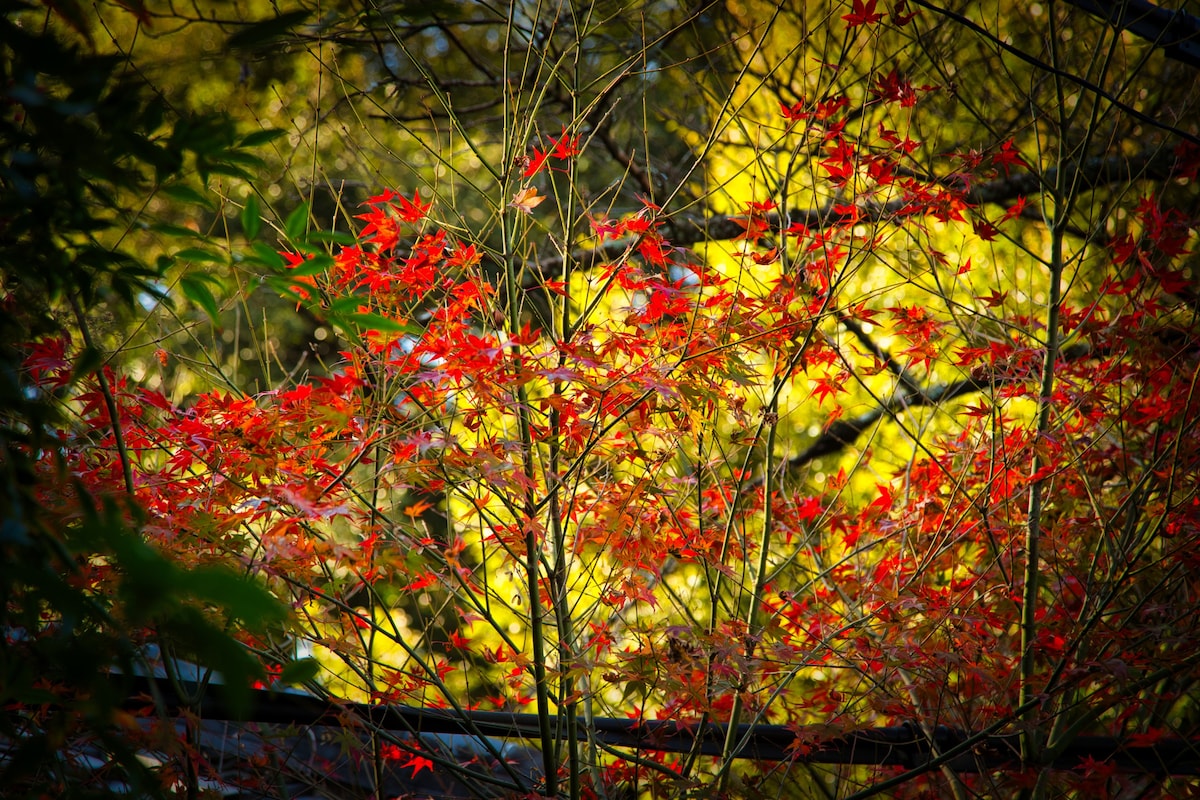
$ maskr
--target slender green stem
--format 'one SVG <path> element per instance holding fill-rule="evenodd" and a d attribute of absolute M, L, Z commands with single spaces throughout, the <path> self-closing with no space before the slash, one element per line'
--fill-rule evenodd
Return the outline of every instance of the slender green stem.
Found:
<path fill-rule="evenodd" d="M 110 425 L 114 439 L 114 444 L 122 469 L 126 492 L 131 496 L 135 494 L 134 480 L 131 460 L 124 439 L 118 405 L 105 376 L 103 363 L 95 371 L 96 380 L 110 418 Z M 85 344 L 89 351 L 98 352 L 86 318 L 76 298 L 71 294 L 69 301 Z"/>
<path fill-rule="evenodd" d="M 538 507 L 533 487 L 536 479 L 532 433 L 527 392 L 522 384 L 515 391 L 521 449 L 522 467 L 527 486 L 523 508 L 525 532 L 525 566 L 529 609 L 533 672 L 545 775 L 545 796 L 552 797 L 557 794 L 556 740 L 551 729 L 549 696 L 546 673 L 545 633 L 543 627 L 540 588 L 541 543 L 534 523 Z M 512 225 L 508 213 L 502 213 L 500 222 L 503 241 L 509 328 L 513 331 L 520 330 L 520 304 Z M 522 357 L 521 346 L 514 344 L 511 348 L 514 363 L 518 365 Z"/>
<path fill-rule="evenodd" d="M 1044 503 L 1047 478 L 1037 476 L 1031 484 L 1026 532 L 1026 558 L 1022 599 L 1020 685 L 1019 704 L 1027 709 L 1024 718 L 1026 729 L 1022 738 L 1022 758 L 1027 763 L 1036 762 L 1039 747 L 1033 729 L 1039 706 L 1031 701 L 1035 698 L 1036 647 L 1040 549 Z M 1047 331 L 1044 361 L 1041 376 L 1030 474 L 1036 476 L 1047 464 L 1041 444 L 1049 434 L 1052 414 L 1052 396 L 1055 386 L 1055 371 L 1060 341 L 1060 315 L 1064 230 L 1057 224 L 1052 230 L 1049 296 L 1046 327 Z"/>
<path fill-rule="evenodd" d="M 568 563 L 566 535 L 562 522 L 561 439 L 561 413 L 557 404 L 550 412 L 549 458 L 547 488 L 549 495 L 549 521 L 553 545 L 553 568 L 551 574 L 551 589 L 558 632 L 560 677 L 559 702 L 565 719 L 568 772 L 568 795 L 571 800 L 580 800 L 582 768 L 577 730 L 579 706 L 574 671 L 577 646 L 568 594 Z M 557 200 L 563 227 L 561 282 L 569 286 L 571 275 L 570 243 L 574 226 L 569 209 L 576 190 L 575 162 L 570 160 L 566 166 L 565 189 Z M 570 90 L 573 120 L 582 119 L 579 105 L 582 80 L 580 66 L 584 45 L 583 37 L 590 17 L 590 8 L 580 18 L 577 7 L 570 5 L 571 27 L 576 37 L 571 57 Z M 557 303 L 559 339 L 565 345 L 572 337 L 571 303 L 564 294 Z M 563 388 L 561 381 L 555 381 L 552 390 L 559 397 Z M 565 353 L 559 349 L 558 366 L 566 367 Z M 594 740 L 589 734 L 592 753 L 591 763 L 596 764 Z M 596 791 L 604 791 L 598 776 L 593 774 Z"/>
<path fill-rule="evenodd" d="M 1022 592 L 1019 707 L 1026 709 L 1022 716 L 1021 757 L 1026 764 L 1036 764 L 1040 753 L 1040 743 L 1035 724 L 1041 708 L 1035 689 L 1038 594 L 1040 578 L 1040 552 L 1046 479 L 1038 475 L 1047 464 L 1042 446 L 1050 432 L 1056 368 L 1061 346 L 1060 319 L 1062 284 L 1065 262 L 1064 241 L 1072 204 L 1076 195 L 1075 186 L 1067 184 L 1067 143 L 1069 119 L 1067 115 L 1065 91 L 1061 77 L 1056 75 L 1055 82 L 1059 113 L 1055 179 L 1050 198 L 1053 208 L 1043 207 L 1043 214 L 1051 233 L 1046 324 L 1045 354 L 1041 373 L 1030 470 L 1033 478 L 1030 488 L 1026 531 L 1024 584 Z M 1056 66 L 1059 62 L 1056 13 L 1049 14 L 1051 59 Z M 1035 797 L 1041 794 L 1041 780 L 1032 793 Z"/>
<path fill-rule="evenodd" d="M 527 392 L 522 384 L 515 391 L 521 449 L 522 469 L 526 482 L 522 513 L 525 530 L 525 568 L 528 594 L 532 664 L 545 779 L 544 796 L 551 797 L 557 795 L 557 773 L 556 742 L 551 726 L 540 588 L 541 543 L 534 522 L 539 508 L 534 490 L 535 480 L 534 450 Z M 518 112 L 513 98 L 508 91 L 503 91 L 503 140 L 500 178 L 499 219 L 505 275 L 508 330 L 515 332 L 520 329 L 520 299 L 517 267 L 516 238 L 512 213 L 504 204 L 504 199 L 509 196 L 512 156 L 516 152 L 518 136 L 514 135 Z M 516 8 L 511 2 L 508 11 L 510 24 L 505 28 L 504 55 L 504 72 L 508 73 L 508 64 Z M 515 367 L 520 365 L 523 349 L 517 343 L 510 347 Z"/>
<path fill-rule="evenodd" d="M 771 531 L 773 523 L 771 500 L 774 489 L 774 463 L 773 454 L 776 441 L 778 410 L 778 398 L 781 385 L 777 384 L 773 390 L 770 401 L 763 411 L 767 434 L 764 447 L 763 468 L 763 512 L 758 561 L 755 570 L 753 588 L 747 599 L 747 608 L 738 610 L 745 623 L 747 663 L 751 663 L 757 634 L 756 616 L 762 602 L 768 575 L 768 563 L 771 541 Z M 742 686 L 735 695 L 723 747 L 723 759 L 718 780 L 718 793 L 723 795 L 727 792 L 732 770 L 732 764 L 738 740 L 738 729 L 742 708 L 741 695 L 749 688 Z M 743 681 L 750 676 L 743 675 Z"/>
<path fill-rule="evenodd" d="M 559 468 L 561 461 L 560 431 L 561 413 L 556 406 L 549 415 L 549 455 L 547 473 L 549 498 L 548 517 L 553 556 L 550 578 L 550 592 L 558 634 L 560 675 L 559 699 L 566 725 L 569 795 L 572 800 L 578 800 L 581 792 L 580 776 L 581 772 L 578 737 L 576 733 L 578 707 L 572 670 L 575 648 L 575 639 L 568 597 L 568 574 L 566 536 L 562 521 Z M 564 338 L 569 325 L 569 309 L 564 299 L 560 312 Z M 554 395 L 562 392 L 562 384 L 556 381 L 553 387 Z M 559 365 L 563 365 L 566 361 L 560 352 Z"/>

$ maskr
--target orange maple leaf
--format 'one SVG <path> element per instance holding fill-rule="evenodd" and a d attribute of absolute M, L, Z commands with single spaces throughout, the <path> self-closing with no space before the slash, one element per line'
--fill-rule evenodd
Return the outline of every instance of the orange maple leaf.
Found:
<path fill-rule="evenodd" d="M 515 194 L 512 201 L 509 205 L 527 214 L 531 213 L 533 209 L 545 200 L 545 196 L 538 195 L 536 189 L 532 187 L 526 187 Z"/>

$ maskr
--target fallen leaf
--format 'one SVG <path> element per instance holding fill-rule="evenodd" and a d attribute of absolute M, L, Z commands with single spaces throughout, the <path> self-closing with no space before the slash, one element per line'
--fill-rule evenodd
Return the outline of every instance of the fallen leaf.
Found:
<path fill-rule="evenodd" d="M 533 209 L 545 200 L 545 196 L 538 195 L 536 189 L 532 187 L 526 187 L 515 194 L 510 206 L 515 208 L 525 213 L 531 213 Z"/>

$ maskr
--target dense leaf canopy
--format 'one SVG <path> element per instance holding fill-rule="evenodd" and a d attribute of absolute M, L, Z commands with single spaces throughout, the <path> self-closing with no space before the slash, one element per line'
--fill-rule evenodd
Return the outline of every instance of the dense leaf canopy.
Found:
<path fill-rule="evenodd" d="M 1144 768 L 1163 742 L 1182 754 L 1200 733 L 1198 336 L 1199 8 L 1126 3 L 733 2 L 291 3 L 50 3 L 17 9 L 0 23 L 6 106 L 0 117 L 0 265 L 3 269 L 3 693 L 0 780 L 18 794 L 112 788 L 193 795 L 216 775 L 196 713 L 175 724 L 161 695 L 128 704 L 108 668 L 178 679 L 176 662 L 214 668 L 234 714 L 251 709 L 250 685 L 301 686 L 345 726 L 349 768 L 325 777 L 353 798 L 427 771 L 489 794 L 585 797 L 910 797 L 1191 796 L 1196 779 Z M 474 712 L 531 714 L 519 755 L 482 736 L 474 758 L 383 723 L 364 703 L 435 709 L 470 733 Z M 870 741 L 872 727 L 918 737 L 923 761 L 829 764 L 821 743 Z M 241 764 L 243 791 L 321 780 L 261 749 Z M 616 718 L 656 731 L 718 731 L 669 748 L 601 735 Z M 784 760 L 746 759 L 755 725 L 790 733 Z M 170 689 L 194 713 L 216 688 Z"/>

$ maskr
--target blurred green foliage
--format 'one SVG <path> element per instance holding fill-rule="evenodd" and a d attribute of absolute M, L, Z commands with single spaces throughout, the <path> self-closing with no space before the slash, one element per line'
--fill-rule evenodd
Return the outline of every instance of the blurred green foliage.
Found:
<path fill-rule="evenodd" d="M 64 335 L 81 344 L 71 381 L 56 388 L 65 396 L 86 379 L 104 386 L 105 360 L 91 333 L 96 320 L 137 317 L 156 304 L 172 305 L 164 283 L 174 259 L 134 248 L 143 229 L 190 238 L 193 232 L 144 214 L 158 192 L 176 204 L 209 205 L 200 190 L 213 174 L 245 178 L 263 163 L 250 151 L 272 137 L 261 132 L 244 135 L 225 113 L 189 113 L 173 106 L 120 57 L 95 51 L 75 5 L 25 5 L 0 17 L 0 80 L 5 104 L 0 119 L 0 273 L 5 298 L 0 323 L 0 476 L 0 684 L 2 691 L 0 782 L 7 796 L 83 790 L 67 781 L 61 746 L 80 736 L 104 746 L 138 795 L 160 795 L 163 786 L 134 757 L 128 729 L 114 724 L 123 698 L 109 675 L 112 667 L 133 674 L 148 628 L 177 653 L 195 658 L 223 674 L 231 702 L 245 710 L 250 681 L 262 676 L 262 668 L 227 627 L 235 620 L 245 630 L 263 631 L 284 621 L 284 608 L 264 589 L 225 566 L 186 566 L 144 544 L 139 531 L 143 514 L 119 492 L 94 498 L 63 462 L 50 474 L 37 464 L 61 448 L 60 434 L 74 423 L 60 415 L 60 397 L 27 382 L 21 368 L 29 342 Z M 208 311 L 216 311 L 203 278 L 183 285 L 184 293 Z M 100 585 L 84 574 L 99 567 L 114 577 Z"/>

